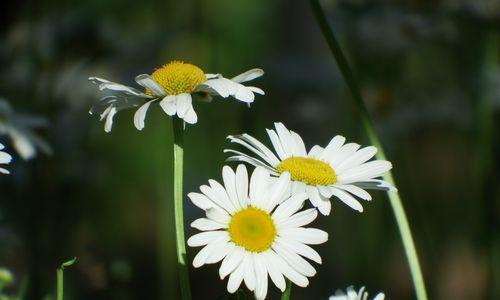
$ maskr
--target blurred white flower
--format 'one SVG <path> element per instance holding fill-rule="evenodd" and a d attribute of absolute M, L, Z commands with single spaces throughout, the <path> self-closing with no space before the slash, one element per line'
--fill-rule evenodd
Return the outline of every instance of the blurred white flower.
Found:
<path fill-rule="evenodd" d="M 380 160 L 368 161 L 376 154 L 377 149 L 371 146 L 360 149 L 360 145 L 355 143 L 345 143 L 346 139 L 339 135 L 335 136 L 325 148 L 315 145 L 308 153 L 302 138 L 296 133 L 289 130 L 281 123 L 275 123 L 276 130 L 266 130 L 278 156 L 258 140 L 247 134 L 227 137 L 233 142 L 241 145 L 254 153 L 256 158 L 236 150 L 228 149 L 223 150 L 236 155 L 228 157 L 228 161 L 235 161 L 248 163 L 257 167 L 263 167 L 275 176 L 285 173 L 290 173 L 292 181 L 291 189 L 293 194 L 307 193 L 309 200 L 324 215 L 329 215 L 331 208 L 331 204 L 329 200 L 333 195 L 353 209 L 362 212 L 363 207 L 355 197 L 365 200 L 371 200 L 371 196 L 365 189 L 397 190 L 388 183 L 380 179 L 376 179 L 392 168 L 390 161 Z"/>
<path fill-rule="evenodd" d="M 365 287 L 361 287 L 359 291 L 357 293 L 352 286 L 351 286 L 347 288 L 347 293 L 345 293 L 341 290 L 337 290 L 335 294 L 328 299 L 331 300 L 367 300 L 368 298 L 368 294 L 365 290 Z M 379 293 L 372 299 L 375 300 L 383 300 L 386 298 L 385 297 L 384 293 Z"/>
<path fill-rule="evenodd" d="M 313 208 L 301 211 L 306 195 L 302 194 L 291 197 L 289 193 L 290 177 L 288 173 L 282 174 L 278 179 L 272 178 L 264 168 L 256 168 L 249 179 L 245 165 L 239 165 L 235 172 L 227 165 L 222 169 L 223 185 L 214 180 L 209 180 L 209 185 L 200 186 L 201 193 L 191 193 L 187 195 L 194 204 L 206 212 L 206 217 L 195 220 L 190 226 L 203 231 L 192 236 L 187 242 L 190 247 L 203 247 L 194 258 L 193 265 L 197 268 L 207 264 L 213 264 L 222 261 L 219 273 L 222 280 L 229 275 L 227 287 L 228 292 L 234 293 L 244 281 L 248 289 L 254 292 L 256 299 L 266 299 L 268 287 L 268 277 L 282 291 L 286 289 L 285 278 L 299 286 L 304 287 L 309 283 L 308 277 L 316 275 L 316 270 L 304 257 L 312 260 L 318 263 L 322 263 L 321 256 L 309 245 L 325 243 L 328 239 L 328 234 L 322 230 L 302 227 L 314 221 L 317 216 L 317 210 Z"/>
<path fill-rule="evenodd" d="M 13 147 L 22 159 L 27 160 L 34 158 L 37 154 L 37 150 L 49 155 L 52 154 L 52 150 L 50 146 L 46 141 L 36 134 L 34 130 L 38 128 L 42 128 L 47 126 L 48 122 L 45 118 L 41 117 L 24 114 L 20 114 L 14 111 L 8 102 L 4 99 L 0 98 L 0 135 L 7 135 L 12 141 Z"/>
<path fill-rule="evenodd" d="M 191 94 L 200 93 L 208 97 L 212 96 L 220 96 L 224 98 L 231 96 L 240 101 L 247 103 L 252 103 L 255 97 L 254 93 L 263 95 L 264 91 L 257 87 L 245 86 L 241 84 L 264 75 L 263 69 L 253 69 L 230 79 L 225 78 L 219 74 L 206 74 L 198 66 L 178 61 L 173 61 L 155 70 L 151 75 L 143 74 L 136 76 L 135 81 L 145 89 L 141 91 L 134 88 L 95 77 L 89 77 L 90 81 L 98 85 L 100 90 L 109 90 L 112 94 L 103 98 L 90 109 L 90 114 L 99 114 L 101 120 L 105 120 L 105 131 L 110 132 L 112 128 L 114 115 L 119 111 L 130 108 L 139 107 L 134 116 L 134 126 L 141 131 L 145 126 L 144 122 L 147 111 L 152 103 L 158 103 L 167 115 L 172 116 L 176 115 L 187 123 L 192 124 L 197 123 L 197 115 L 193 108 Z"/>
<path fill-rule="evenodd" d="M 7 164 L 9 164 L 10 163 L 12 159 L 11 155 L 3 151 L 0 151 L 0 165 Z M 7 174 L 11 173 L 9 171 L 5 169 L 0 167 L 0 173 Z M 0 150 L 3 150 L 4 148 L 4 147 L 0 142 Z"/>

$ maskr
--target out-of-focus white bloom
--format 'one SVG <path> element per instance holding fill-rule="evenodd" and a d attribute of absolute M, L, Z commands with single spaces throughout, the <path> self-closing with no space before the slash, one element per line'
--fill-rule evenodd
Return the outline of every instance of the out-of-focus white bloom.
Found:
<path fill-rule="evenodd" d="M 354 288 L 351 286 L 347 288 L 347 293 L 345 293 L 341 290 L 337 290 L 335 294 L 328 299 L 330 300 L 367 300 L 368 298 L 368 294 L 365 290 L 365 287 L 361 287 L 359 291 L 356 292 Z M 386 298 L 385 297 L 384 293 L 379 293 L 372 299 L 375 300 L 383 300 Z"/>
<path fill-rule="evenodd" d="M 329 235 L 322 230 L 304 227 L 316 219 L 318 211 L 313 208 L 301 211 L 306 194 L 289 196 L 290 174 L 284 173 L 278 178 L 272 178 L 264 168 L 256 168 L 249 179 L 245 165 L 239 165 L 235 172 L 228 166 L 224 167 L 222 173 L 224 186 L 214 180 L 209 180 L 209 185 L 200 186 L 201 193 L 191 193 L 187 195 L 194 204 L 206 212 L 206 217 L 195 220 L 191 226 L 202 231 L 189 239 L 187 243 L 192 247 L 203 247 L 194 258 L 193 265 L 197 267 L 222 261 L 219 273 L 222 280 L 229 275 L 227 287 L 228 292 L 234 293 L 244 281 L 248 289 L 254 292 L 256 299 L 266 299 L 268 287 L 268 277 L 282 291 L 286 289 L 285 278 L 299 286 L 304 287 L 309 283 L 308 277 L 315 276 L 316 270 L 305 258 L 321 263 L 321 257 L 310 245 L 325 243 Z"/>
<path fill-rule="evenodd" d="M 0 151 L 0 165 L 7 164 L 9 164 L 10 163 L 12 159 L 11 155 L 3 151 Z M 5 169 L 0 167 L 0 173 L 7 174 L 11 173 L 9 171 Z M 0 150 L 3 150 L 4 148 L 4 147 L 1 143 L 0 145 Z"/>
<path fill-rule="evenodd" d="M 346 139 L 339 135 L 335 136 L 325 148 L 315 145 L 307 152 L 302 138 L 296 133 L 287 129 L 282 123 L 275 123 L 276 130 L 266 130 L 278 156 L 258 140 L 247 134 L 227 137 L 233 142 L 243 146 L 252 152 L 254 157 L 238 151 L 230 149 L 223 150 L 236 155 L 228 157 L 228 161 L 235 161 L 248 163 L 257 167 L 265 167 L 273 176 L 278 176 L 283 173 L 290 173 L 292 181 L 292 194 L 307 193 L 309 200 L 324 215 L 329 215 L 331 208 L 330 198 L 334 196 L 352 208 L 358 211 L 363 211 L 363 207 L 355 197 L 365 200 L 371 200 L 371 196 L 365 189 L 397 190 L 387 182 L 377 178 L 392 168 L 392 164 L 388 161 L 382 160 L 376 160 L 368 161 L 376 154 L 377 149 L 372 146 L 359 149 L 361 145 L 354 143 L 345 143 Z"/>
<path fill-rule="evenodd" d="M 38 128 L 42 128 L 48 126 L 48 121 L 42 117 L 16 113 L 5 99 L 0 98 L 0 135 L 7 135 L 12 141 L 12 146 L 22 159 L 29 160 L 36 157 L 38 150 L 48 155 L 52 154 L 52 150 L 50 146 L 46 141 L 36 134 L 34 130 Z"/>
<path fill-rule="evenodd" d="M 228 79 L 219 74 L 206 74 L 198 66 L 178 61 L 173 61 L 155 70 L 151 75 L 143 74 L 136 76 L 135 81 L 145 89 L 141 91 L 134 88 L 96 77 L 89 77 L 90 81 L 98 85 L 100 90 L 109 90 L 110 95 L 102 98 L 90 109 L 90 114 L 99 114 L 101 120 L 105 120 L 105 131 L 110 133 L 113 123 L 113 119 L 116 113 L 125 109 L 138 107 L 134 117 L 134 126 L 141 131 L 145 125 L 145 116 L 151 104 L 158 103 L 167 115 L 172 116 L 176 115 L 187 123 L 192 124 L 197 123 L 198 118 L 192 104 L 192 94 L 199 93 L 206 96 L 220 96 L 224 98 L 231 96 L 238 100 L 249 104 L 254 101 L 255 93 L 263 95 L 264 91 L 257 87 L 247 86 L 242 84 L 264 75 L 263 69 L 252 69 L 235 77 Z"/>

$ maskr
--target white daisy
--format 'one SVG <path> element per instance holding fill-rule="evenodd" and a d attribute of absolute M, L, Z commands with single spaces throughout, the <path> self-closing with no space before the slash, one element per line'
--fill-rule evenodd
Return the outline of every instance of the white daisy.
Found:
<path fill-rule="evenodd" d="M 52 150 L 49 144 L 35 132 L 36 129 L 43 128 L 48 126 L 48 122 L 45 118 L 26 114 L 21 114 L 14 111 L 7 100 L 0 98 L 0 135 L 7 135 L 12 141 L 12 146 L 23 160 L 29 160 L 36 157 L 38 150 L 39 150 L 46 154 L 52 154 Z"/>
<path fill-rule="evenodd" d="M 341 290 L 337 290 L 335 294 L 328 299 L 331 300 L 367 300 L 368 298 L 368 294 L 365 290 L 365 287 L 361 287 L 359 291 L 357 293 L 352 286 L 351 286 L 347 288 L 347 293 L 345 293 Z M 385 297 L 384 293 L 379 293 L 372 299 L 375 300 L 383 300 L 386 298 Z"/>
<path fill-rule="evenodd" d="M 143 74 L 136 76 L 135 81 L 145 89 L 141 91 L 118 83 L 111 82 L 97 77 L 89 77 L 90 81 L 98 85 L 100 90 L 109 90 L 112 94 L 103 98 L 90 109 L 90 114 L 99 114 L 101 120 L 105 120 L 105 131 L 110 132 L 112 128 L 114 115 L 124 109 L 139 107 L 134 116 L 134 125 L 139 130 L 144 129 L 144 122 L 147 111 L 152 103 L 158 102 L 164 112 L 170 116 L 176 115 L 187 123 L 194 125 L 197 121 L 197 115 L 193 108 L 191 94 L 197 93 L 208 96 L 220 96 L 224 98 L 231 96 L 245 103 L 250 103 L 254 101 L 255 93 L 263 95 L 264 91 L 259 88 L 251 86 L 245 86 L 241 83 L 250 81 L 263 75 L 263 69 L 253 69 L 230 79 L 225 78 L 219 74 L 206 74 L 198 66 L 178 61 L 173 61 L 155 70 L 151 75 Z"/>
<path fill-rule="evenodd" d="M 8 164 L 11 162 L 12 158 L 9 154 L 3 151 L 0 151 L 0 165 L 7 164 Z M 0 173 L 7 174 L 11 173 L 9 171 L 5 169 L 0 167 Z M 4 149 L 4 147 L 1 143 L 0 146 L 0 150 Z"/>
<path fill-rule="evenodd" d="M 241 145 L 254 153 L 258 157 L 253 157 L 244 153 L 230 149 L 223 150 L 236 155 L 228 157 L 228 161 L 234 161 L 245 162 L 258 167 L 263 167 L 270 171 L 272 175 L 278 176 L 283 173 L 290 173 L 292 181 L 292 194 L 306 192 L 310 201 L 324 215 L 329 215 L 331 208 L 330 197 L 335 196 L 355 210 L 362 212 L 364 208 L 354 196 L 367 200 L 371 200 L 371 195 L 364 189 L 372 189 L 395 190 L 390 184 L 380 179 L 376 179 L 392 168 L 390 161 L 380 160 L 369 161 L 378 150 L 373 146 L 362 148 L 356 143 L 345 143 L 345 138 L 339 135 L 335 136 L 325 148 L 315 145 L 308 153 L 301 137 L 296 133 L 287 129 L 282 123 L 275 123 L 275 130 L 266 129 L 278 157 L 268 148 L 258 140 L 247 134 L 227 137 L 233 142 Z"/>
<path fill-rule="evenodd" d="M 304 257 L 319 263 L 323 262 L 318 253 L 308 245 L 325 243 L 329 235 L 321 230 L 313 228 L 302 228 L 317 218 L 317 210 L 313 208 L 298 212 L 302 207 L 307 196 L 303 193 L 290 197 L 289 189 L 290 175 L 285 173 L 275 180 L 264 168 L 255 168 L 249 182 L 246 167 L 240 164 L 235 172 L 226 165 L 222 171 L 224 186 L 214 180 L 209 180 L 209 185 L 200 186 L 201 193 L 191 193 L 187 195 L 195 205 L 206 211 L 206 217 L 195 220 L 191 226 L 204 232 L 191 236 L 187 243 L 192 247 L 204 246 L 193 260 L 194 268 L 222 261 L 219 273 L 222 280 L 229 275 L 227 290 L 233 294 L 243 281 L 249 290 L 253 291 L 257 299 L 266 299 L 268 285 L 268 275 L 276 286 L 283 292 L 286 288 L 285 277 L 302 288 L 308 285 L 308 277 L 314 276 L 316 272 L 314 268 Z"/>

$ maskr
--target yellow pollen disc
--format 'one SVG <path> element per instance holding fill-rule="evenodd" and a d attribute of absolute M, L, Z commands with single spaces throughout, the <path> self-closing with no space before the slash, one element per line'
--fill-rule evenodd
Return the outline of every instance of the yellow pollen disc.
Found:
<path fill-rule="evenodd" d="M 240 211 L 233 215 L 229 224 L 228 231 L 231 239 L 235 244 L 240 246 L 251 252 L 261 252 L 270 248 L 277 234 L 275 226 L 271 216 L 264 211 L 249 205 L 247 208 Z"/>
<path fill-rule="evenodd" d="M 167 95 L 176 95 L 184 93 L 192 93 L 197 86 L 206 81 L 206 77 L 203 71 L 198 67 L 194 65 L 178 61 L 173 61 L 155 70 L 151 75 L 152 79 L 164 89 Z M 148 91 L 146 92 L 150 94 L 152 92 Z"/>
<path fill-rule="evenodd" d="M 289 157 L 281 162 L 276 168 L 280 174 L 286 171 L 289 172 L 293 181 L 299 181 L 308 185 L 319 186 L 326 186 L 337 182 L 337 177 L 332 167 L 327 163 L 317 159 L 302 157 Z"/>

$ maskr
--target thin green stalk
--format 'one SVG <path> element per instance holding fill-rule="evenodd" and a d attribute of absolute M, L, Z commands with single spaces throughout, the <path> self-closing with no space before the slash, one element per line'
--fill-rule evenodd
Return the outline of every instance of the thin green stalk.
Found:
<path fill-rule="evenodd" d="M 286 288 L 281 297 L 281 300 L 288 300 L 290 299 L 291 291 L 292 288 L 291 281 L 287 279 L 286 282 Z"/>
<path fill-rule="evenodd" d="M 328 23 L 326 16 L 318 0 L 309 0 L 313 12 L 317 22 L 327 42 L 341 72 L 351 93 L 356 105 L 359 110 L 363 126 L 371 143 L 378 148 L 377 159 L 386 159 L 382 146 L 378 138 L 368 111 L 360 92 L 353 74 L 336 38 Z M 410 227 L 402 203 L 399 193 L 387 192 L 399 230 L 407 258 L 416 294 L 418 300 L 428 300 L 424 281 Z M 395 186 L 394 179 L 390 171 L 384 175 L 384 180 Z"/>
<path fill-rule="evenodd" d="M 182 120 L 178 118 L 173 118 L 174 153 L 174 213 L 176 236 L 176 242 L 178 265 L 181 294 L 183 300 L 190 300 L 191 298 L 188 269 L 186 255 L 186 246 L 184 231 L 183 202 L 183 137 L 184 125 Z"/>
<path fill-rule="evenodd" d="M 64 292 L 64 283 L 63 276 L 64 268 L 72 265 L 76 262 L 76 258 L 73 258 L 72 260 L 65 262 L 57 269 L 56 273 L 57 278 L 56 295 L 56 299 L 59 300 L 63 300 Z"/>

